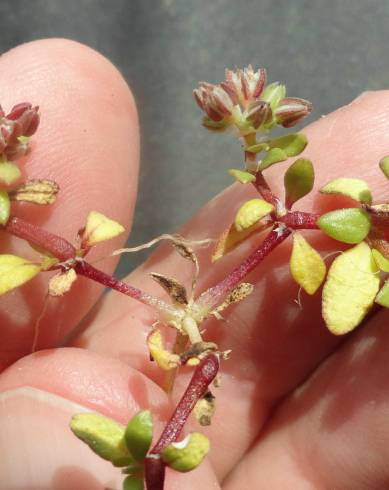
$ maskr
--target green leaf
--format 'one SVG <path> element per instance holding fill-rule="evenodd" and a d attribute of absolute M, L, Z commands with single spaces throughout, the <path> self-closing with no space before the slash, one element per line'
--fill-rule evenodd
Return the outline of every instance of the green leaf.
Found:
<path fill-rule="evenodd" d="M 246 151 L 252 153 L 259 153 L 264 150 L 268 151 L 270 148 L 267 142 L 263 143 L 258 143 L 256 144 L 245 148 Z"/>
<path fill-rule="evenodd" d="M 21 172 L 18 166 L 14 163 L 6 161 L 0 161 L 0 183 L 7 184 L 5 185 L 10 185 L 17 181 L 20 177 L 21 176 Z"/>
<path fill-rule="evenodd" d="M 337 210 L 322 215 L 317 222 L 318 226 L 328 235 L 333 238 L 344 243 L 355 244 L 360 242 L 365 239 L 369 232 L 371 224 L 369 216 L 364 210 L 357 208 L 348 208 Z"/>
<path fill-rule="evenodd" d="M 380 291 L 378 293 L 375 299 L 375 302 L 387 308 L 389 308 L 389 280 L 387 280 L 384 284 Z"/>
<path fill-rule="evenodd" d="M 5 254 L 6 255 L 0 255 L 0 295 L 20 286 L 33 278 L 41 271 L 41 267 L 23 258 L 17 256 Z"/>
<path fill-rule="evenodd" d="M 339 178 L 334 180 L 333 180 L 320 189 L 320 192 L 324 194 L 331 194 L 342 195 L 353 199 L 361 203 L 367 204 L 371 204 L 372 200 L 372 196 L 371 191 L 368 185 L 364 180 L 355 178 Z"/>
<path fill-rule="evenodd" d="M 125 439 L 127 447 L 134 458 L 138 461 L 143 461 L 151 445 L 153 434 L 153 422 L 151 412 L 148 410 L 144 410 L 135 415 L 129 422 L 125 431 Z"/>
<path fill-rule="evenodd" d="M 263 92 L 261 96 L 261 100 L 263 100 L 269 103 L 273 112 L 276 109 L 283 98 L 285 98 L 286 92 L 286 87 L 278 82 L 274 82 L 268 85 L 267 85 Z"/>
<path fill-rule="evenodd" d="M 8 193 L 5 191 L 0 191 L 0 224 L 4 226 L 7 222 L 9 218 L 10 214 L 10 199 Z"/>
<path fill-rule="evenodd" d="M 307 138 L 304 134 L 300 133 L 293 133 L 288 135 L 273 139 L 267 142 L 270 148 L 280 148 L 285 152 L 288 157 L 292 157 L 300 154 L 306 147 L 308 142 Z"/>
<path fill-rule="evenodd" d="M 260 163 L 259 168 L 262 171 L 276 163 L 278 163 L 284 161 L 288 158 L 286 152 L 279 148 L 272 148 L 262 160 Z"/>
<path fill-rule="evenodd" d="M 164 462 L 170 467 L 180 472 L 187 472 L 196 468 L 200 465 L 210 448 L 210 444 L 207 437 L 200 433 L 193 433 L 189 435 L 181 442 L 173 443 L 168 446 L 161 452 L 161 456 Z"/>
<path fill-rule="evenodd" d="M 125 430 L 124 426 L 109 418 L 95 413 L 82 413 L 73 416 L 70 425 L 71 430 L 78 438 L 84 442 L 98 455 L 102 458 L 111 462 L 116 466 L 121 467 L 127 466 L 133 463 L 133 459 L 129 453 L 124 440 Z"/>
<path fill-rule="evenodd" d="M 294 162 L 287 170 L 284 176 L 284 183 L 286 194 L 286 206 L 289 208 L 297 201 L 306 195 L 312 190 L 314 183 L 314 169 L 311 161 L 306 159 L 301 158 Z"/>
<path fill-rule="evenodd" d="M 262 199 L 253 199 L 244 203 L 239 209 L 236 215 L 234 223 L 237 231 L 242 231 L 249 228 L 263 218 L 269 214 L 274 211 L 274 206 Z"/>
<path fill-rule="evenodd" d="M 338 256 L 331 265 L 326 282 L 323 289 L 322 302 L 322 309 L 323 317 L 329 330 L 336 335 L 341 335 L 351 331 L 360 324 L 372 305 L 378 291 L 380 282 L 377 268 L 368 245 L 363 242 Z"/>
<path fill-rule="evenodd" d="M 374 259 L 377 266 L 381 271 L 389 273 L 389 260 L 384 257 L 377 249 L 372 249 L 372 255 Z"/>
<path fill-rule="evenodd" d="M 144 485 L 143 478 L 129 475 L 131 476 L 126 477 L 123 483 L 123 490 L 144 490 Z"/>
<path fill-rule="evenodd" d="M 385 156 L 387 157 L 382 158 L 379 164 L 380 167 L 385 176 L 389 179 L 389 156 Z"/>
<path fill-rule="evenodd" d="M 243 184 L 254 182 L 255 182 L 256 178 L 255 175 L 249 172 L 240 170 L 238 169 L 231 169 L 227 172 L 239 182 Z"/>
<path fill-rule="evenodd" d="M 293 236 L 293 246 L 290 264 L 291 273 L 296 282 L 309 294 L 312 295 L 317 291 L 324 279 L 326 274 L 326 267 L 324 262 L 320 255 L 304 238 L 301 234 L 295 233 Z"/>

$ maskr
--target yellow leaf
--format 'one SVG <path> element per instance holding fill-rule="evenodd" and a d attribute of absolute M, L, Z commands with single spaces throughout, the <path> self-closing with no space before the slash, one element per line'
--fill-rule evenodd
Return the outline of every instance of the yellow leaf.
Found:
<path fill-rule="evenodd" d="M 243 204 L 238 211 L 236 215 L 234 223 L 237 231 L 245 230 L 250 227 L 264 217 L 274 211 L 274 206 L 264 200 L 260 199 L 252 199 Z"/>
<path fill-rule="evenodd" d="M 6 185 L 10 185 L 17 181 L 20 177 L 21 173 L 18 166 L 14 163 L 6 161 L 0 161 L 0 182 L 6 184 Z"/>
<path fill-rule="evenodd" d="M 10 214 L 10 199 L 8 193 L 5 191 L 0 191 L 0 224 L 4 226 L 7 222 L 9 218 Z"/>
<path fill-rule="evenodd" d="M 165 349 L 163 341 L 161 332 L 159 329 L 155 329 L 149 334 L 147 341 L 148 346 L 151 356 L 161 369 L 166 370 L 170 370 L 175 368 L 179 365 L 180 361 L 180 357 L 177 355 L 172 353 Z"/>
<path fill-rule="evenodd" d="M 336 335 L 341 335 L 351 331 L 360 324 L 372 305 L 379 288 L 380 281 L 377 267 L 372 256 L 371 250 L 365 242 L 361 243 L 345 252 L 334 260 L 328 273 L 328 277 L 323 289 L 322 306 L 323 317 L 329 330 Z"/>
<path fill-rule="evenodd" d="M 41 269 L 40 266 L 20 257 L 6 254 L 7 255 L 0 255 L 0 295 L 20 286 L 30 280 L 39 273 Z"/>
<path fill-rule="evenodd" d="M 108 240 L 117 236 L 126 230 L 121 224 L 108 218 L 99 212 L 91 211 L 88 216 L 85 229 L 82 236 L 83 245 L 90 247 L 95 245 L 100 242 Z"/>
<path fill-rule="evenodd" d="M 212 260 L 213 262 L 221 258 L 228 253 L 237 247 L 241 243 L 246 239 L 250 237 L 254 232 L 259 230 L 263 228 L 263 224 L 259 222 L 241 231 L 237 230 L 233 223 L 227 230 L 225 230 L 219 238 L 216 244 L 214 252 L 212 256 Z"/>
<path fill-rule="evenodd" d="M 313 295 L 320 286 L 325 277 L 326 271 L 326 267 L 324 262 L 320 255 L 304 238 L 301 234 L 295 233 L 293 236 L 293 248 L 290 263 L 291 274 L 295 280 L 308 294 Z"/>
<path fill-rule="evenodd" d="M 372 195 L 370 189 L 368 185 L 364 180 L 355 178 L 338 178 L 331 181 L 319 190 L 320 192 L 326 194 L 336 194 L 346 196 L 351 198 L 359 202 L 367 204 L 371 204 L 372 200 Z"/>

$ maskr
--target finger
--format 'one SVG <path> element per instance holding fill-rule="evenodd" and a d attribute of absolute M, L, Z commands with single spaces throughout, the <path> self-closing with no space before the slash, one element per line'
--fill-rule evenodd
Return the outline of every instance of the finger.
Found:
<path fill-rule="evenodd" d="M 275 489 L 284 488 L 314 489 L 319 488 L 352 488 L 356 490 L 385 490 L 389 484 L 388 456 L 389 438 L 388 409 L 389 403 L 387 384 L 389 373 L 387 354 L 389 346 L 389 336 L 387 328 L 388 311 L 381 311 L 337 352 L 331 356 L 317 372 L 280 407 L 264 435 L 222 486 L 227 490 L 257 488 Z"/>
<path fill-rule="evenodd" d="M 56 203 L 51 206 L 17 205 L 13 210 L 15 214 L 58 234 L 73 242 L 79 229 L 84 225 L 89 210 L 99 211 L 129 226 L 135 198 L 138 160 L 138 131 L 136 111 L 132 95 L 118 71 L 103 57 L 93 50 L 72 41 L 54 39 L 33 42 L 14 49 L 0 58 L 1 105 L 6 109 L 21 101 L 28 101 L 40 107 L 41 124 L 32 141 L 32 150 L 24 165 L 25 178 L 44 178 L 56 180 L 61 189 Z M 31 351 L 35 324 L 42 311 L 47 285 L 47 275 L 42 274 L 31 283 L 0 298 L 1 323 L 0 344 L 0 368 Z M 96 300 L 102 289 L 80 279 L 75 285 L 73 291 L 63 298 L 50 300 L 40 324 L 38 348 L 53 346 L 82 318 Z M 28 258 L 37 258 L 37 254 L 26 243 L 2 233 L 2 253 L 13 253 Z M 112 271 L 117 261 L 111 260 L 103 265 L 107 271 Z M 107 253 L 106 245 L 98 250 L 99 257 Z M 124 236 L 112 243 L 114 247 L 123 243 Z"/>
<path fill-rule="evenodd" d="M 161 389 L 143 375 L 119 361 L 105 358 L 93 353 L 78 349 L 57 349 L 43 351 L 19 360 L 0 376 L 0 421 L 2 428 L 0 436 L 0 448 L 3 455 L 0 476 L 3 487 L 9 489 L 36 489 L 68 490 L 77 488 L 85 490 L 102 490 L 108 488 L 121 490 L 123 477 L 118 468 L 113 468 L 111 464 L 101 460 L 70 432 L 69 425 L 71 417 L 77 413 L 93 410 L 125 424 L 138 410 L 147 408 L 152 411 L 155 425 L 155 434 L 158 435 L 171 410 Z M 178 490 L 185 487 L 189 490 L 199 490 L 203 488 L 219 488 L 209 464 L 205 464 L 192 473 L 190 477 L 168 471 L 167 484 L 169 489 Z"/>
<path fill-rule="evenodd" d="M 313 297 L 302 296 L 302 309 L 297 306 L 298 287 L 291 279 L 289 269 L 290 244 L 285 244 L 275 251 L 247 280 L 255 284 L 255 292 L 239 305 L 232 307 L 226 317 L 229 323 L 207 322 L 205 339 L 216 341 L 221 349 L 232 349 L 231 359 L 223 365 L 223 386 L 216 394 L 219 408 L 209 433 L 220 449 L 214 463 L 219 475 L 225 474 L 247 449 L 267 419 L 274 404 L 305 379 L 309 374 L 342 340 L 328 333 L 323 324 L 320 308 L 320 293 Z M 389 119 L 388 105 L 389 91 L 369 94 L 350 105 L 322 119 L 306 129 L 310 144 L 304 154 L 315 162 L 317 188 L 332 178 L 342 176 L 366 177 L 373 189 L 377 200 L 383 197 L 385 180 L 380 174 L 377 163 L 389 145 L 389 134 L 387 130 Z M 78 340 L 76 344 L 106 355 L 122 359 L 151 376 L 155 376 L 147 363 L 145 338 L 155 317 L 151 312 L 118 295 L 112 294 L 105 298 L 90 326 Z M 234 214 L 241 203 L 256 194 L 245 186 L 233 186 L 208 204 L 184 229 L 183 235 L 193 239 L 216 237 L 232 221 Z M 185 267 L 183 260 L 163 246 L 140 268 L 128 278 L 129 282 L 155 294 L 161 294 L 146 276 L 151 271 L 167 274 L 187 283 L 193 271 Z M 209 251 L 201 251 L 202 269 L 199 291 L 214 284 L 246 257 L 255 244 L 255 240 L 250 244 L 244 244 L 233 253 L 214 265 L 210 264 Z M 310 241 L 325 254 L 342 249 L 340 244 L 325 238 L 319 231 L 308 235 Z M 284 167 L 274 165 L 273 175 L 274 187 L 279 189 Z M 314 211 L 329 206 L 322 200 L 313 202 Z M 311 210 L 309 198 L 301 202 L 301 209 Z M 239 423 L 239 431 L 230 429 Z"/>

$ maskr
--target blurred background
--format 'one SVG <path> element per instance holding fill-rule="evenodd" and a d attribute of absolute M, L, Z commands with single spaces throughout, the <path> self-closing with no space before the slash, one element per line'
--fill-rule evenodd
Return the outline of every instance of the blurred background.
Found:
<path fill-rule="evenodd" d="M 303 97 L 312 101 L 315 109 L 311 119 L 316 118 L 348 103 L 362 91 L 389 87 L 389 2 L 385 0 L 325 0 L 158 0 L 0 0 L 0 53 L 18 44 L 43 37 L 66 37 L 85 43 L 107 56 L 121 71 L 131 87 L 137 101 L 142 134 L 141 179 L 134 226 L 129 243 L 135 245 L 146 241 L 161 233 L 173 231 L 214 195 L 232 182 L 225 169 L 241 164 L 241 152 L 236 142 L 226 136 L 217 137 L 201 127 L 201 114 L 191 95 L 199 80 L 218 82 L 222 79 L 226 67 L 242 66 L 250 63 L 268 68 L 269 81 L 285 81 L 290 95 Z M 128 256 L 121 262 L 119 274 L 124 275 L 142 260 L 142 254 Z"/>

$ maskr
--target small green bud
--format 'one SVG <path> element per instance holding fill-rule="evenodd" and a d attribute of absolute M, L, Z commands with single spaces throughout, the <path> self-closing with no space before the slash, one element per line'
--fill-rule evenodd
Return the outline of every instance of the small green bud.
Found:
<path fill-rule="evenodd" d="M 284 183 L 286 194 L 286 206 L 289 208 L 297 201 L 306 195 L 312 190 L 314 183 L 314 169 L 311 161 L 306 159 L 300 158 L 291 165 L 286 172 L 284 178 Z"/>
<path fill-rule="evenodd" d="M 238 169 L 231 169 L 227 172 L 239 182 L 243 184 L 249 183 L 251 182 L 255 182 L 256 178 L 255 175 L 249 172 L 240 170 Z"/>
<path fill-rule="evenodd" d="M 111 462 L 116 466 L 122 467 L 127 466 L 133 463 L 133 459 L 129 453 L 124 440 L 125 429 L 122 425 L 111 419 L 96 413 L 82 413 L 73 416 L 70 425 L 72 432 L 80 439 L 84 442 L 98 455 L 102 458 Z"/>
<path fill-rule="evenodd" d="M 331 194 L 342 195 L 353 199 L 361 203 L 371 204 L 372 200 L 372 195 L 369 187 L 365 181 L 361 179 L 353 178 L 340 178 L 333 180 L 320 189 L 320 192 L 326 194 Z"/>
<path fill-rule="evenodd" d="M 164 462 L 170 467 L 180 472 L 188 472 L 198 467 L 206 456 L 210 449 L 210 444 L 207 437 L 200 433 L 192 433 L 186 437 L 183 441 L 177 443 L 173 443 L 168 446 L 161 452 L 161 456 Z"/>
<path fill-rule="evenodd" d="M 123 483 L 123 490 L 144 490 L 144 483 L 143 478 L 138 477 L 129 475 L 131 476 L 126 477 Z"/>
<path fill-rule="evenodd" d="M 328 235 L 333 238 L 344 243 L 355 244 L 362 242 L 369 233 L 371 224 L 368 214 L 363 210 L 359 208 L 348 208 L 346 209 L 340 209 L 322 215 L 317 222 L 318 226 Z"/>
<path fill-rule="evenodd" d="M 379 164 L 380 167 L 385 176 L 389 179 L 389 156 L 385 156 L 387 157 L 382 158 Z"/>
<path fill-rule="evenodd" d="M 0 224 L 4 226 L 7 222 L 9 218 L 10 214 L 10 199 L 8 193 L 5 191 L 0 191 Z"/>
<path fill-rule="evenodd" d="M 294 133 L 288 135 L 273 139 L 267 142 L 270 148 L 280 148 L 285 152 L 288 157 L 292 157 L 300 154 L 304 150 L 308 143 L 307 137 L 301 133 Z"/>
<path fill-rule="evenodd" d="M 0 183 L 3 183 L 7 185 L 10 185 L 17 181 L 20 177 L 21 176 L 21 172 L 18 166 L 14 163 L 7 161 L 1 160 L 0 158 Z"/>
<path fill-rule="evenodd" d="M 284 161 L 288 158 L 287 154 L 282 149 L 278 148 L 272 148 L 262 160 L 259 166 L 259 170 L 261 170 L 262 171 L 276 163 L 278 163 Z"/>
<path fill-rule="evenodd" d="M 135 415 L 129 422 L 125 431 L 125 439 L 127 447 L 134 458 L 139 461 L 142 461 L 145 457 L 151 445 L 153 434 L 153 422 L 151 412 L 147 410 L 144 410 Z"/>

